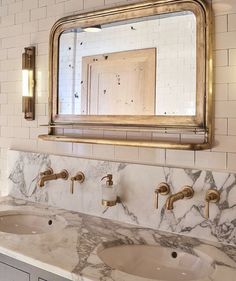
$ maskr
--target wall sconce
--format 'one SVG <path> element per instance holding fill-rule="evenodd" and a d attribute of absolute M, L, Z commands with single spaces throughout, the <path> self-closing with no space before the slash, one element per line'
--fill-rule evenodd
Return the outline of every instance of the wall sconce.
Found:
<path fill-rule="evenodd" d="M 22 112 L 24 112 L 24 117 L 25 119 L 30 121 L 35 119 L 35 47 L 27 47 L 22 55 Z"/>

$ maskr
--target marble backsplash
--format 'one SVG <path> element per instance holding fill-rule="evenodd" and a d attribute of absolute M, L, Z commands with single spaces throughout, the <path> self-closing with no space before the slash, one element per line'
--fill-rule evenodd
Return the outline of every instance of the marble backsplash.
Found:
<path fill-rule="evenodd" d="M 213 171 L 173 168 L 91 160 L 78 158 L 16 151 L 8 151 L 8 193 L 14 197 L 80 212 L 130 223 L 137 225 L 181 234 L 236 245 L 236 174 L 216 172 Z M 165 203 L 168 196 L 159 196 L 159 209 L 154 208 L 154 191 L 158 184 L 164 181 L 170 185 L 171 193 L 178 192 L 185 185 L 191 185 L 195 191 L 194 198 L 187 200 L 181 200 L 175 203 L 173 212 L 165 210 Z M 48 167 L 52 167 L 56 174 L 63 169 L 67 169 L 71 177 L 81 170 L 86 178 L 83 184 L 76 183 L 74 194 L 70 194 L 70 180 L 58 180 L 47 182 L 43 188 L 39 188 L 37 184 L 40 172 L 44 171 Z M 113 174 L 114 183 L 118 184 L 118 194 L 121 199 L 122 203 L 110 208 L 106 208 L 101 205 L 102 194 L 101 189 L 101 178 L 109 173 Z M 221 194 L 220 202 L 210 204 L 210 218 L 205 220 L 204 215 L 205 204 L 204 200 L 206 192 L 210 188 L 217 188 Z"/>

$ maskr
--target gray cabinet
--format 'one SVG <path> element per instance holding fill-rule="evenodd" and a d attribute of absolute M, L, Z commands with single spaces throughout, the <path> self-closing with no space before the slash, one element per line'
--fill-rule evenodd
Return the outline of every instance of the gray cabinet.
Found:
<path fill-rule="evenodd" d="M 30 281 L 30 277 L 29 273 L 23 271 L 7 264 L 0 262 L 0 281 Z"/>
<path fill-rule="evenodd" d="M 0 254 L 0 281 L 70 281 L 70 280 L 56 275 L 41 269 L 19 261 L 4 255 Z"/>

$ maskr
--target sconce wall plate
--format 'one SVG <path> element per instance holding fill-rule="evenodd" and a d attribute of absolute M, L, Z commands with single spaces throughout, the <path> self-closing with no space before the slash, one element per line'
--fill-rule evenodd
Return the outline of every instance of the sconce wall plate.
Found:
<path fill-rule="evenodd" d="M 33 47 L 27 47 L 26 46 L 25 51 L 22 55 L 22 112 L 24 112 L 24 117 L 25 119 L 30 121 L 35 119 L 35 47 L 31 46 Z"/>

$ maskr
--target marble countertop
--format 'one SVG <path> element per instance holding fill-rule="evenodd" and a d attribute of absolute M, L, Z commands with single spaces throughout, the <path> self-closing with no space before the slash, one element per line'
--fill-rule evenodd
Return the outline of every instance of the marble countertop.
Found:
<path fill-rule="evenodd" d="M 118 245 L 133 244 L 159 245 L 184 251 L 188 253 L 198 249 L 212 257 L 215 270 L 211 276 L 200 281 L 235 281 L 236 269 L 236 247 L 173 234 L 135 226 L 74 212 L 63 210 L 28 202 L 22 200 L 6 197 L 0 199 L 0 211 L 11 210 L 22 210 L 39 211 L 61 216 L 65 219 L 67 223 L 66 227 L 58 232 L 51 232 L 43 234 L 25 235 L 7 234 L 0 231 L 0 252 L 11 257 L 43 269 L 71 280 L 91 281 L 95 280 L 112 281 L 146 281 L 151 279 L 140 278 L 112 269 L 103 263 L 97 255 L 97 248 L 102 245 L 104 246 L 112 244 Z"/>

